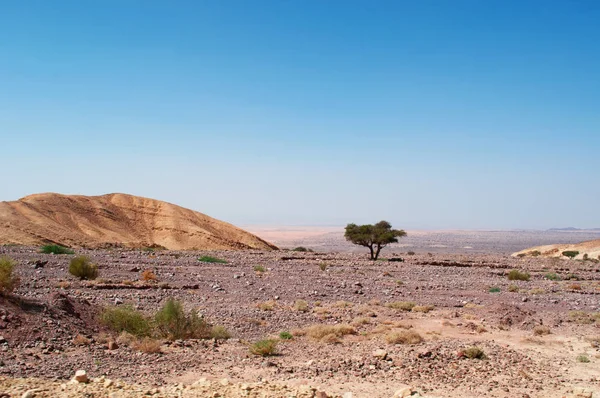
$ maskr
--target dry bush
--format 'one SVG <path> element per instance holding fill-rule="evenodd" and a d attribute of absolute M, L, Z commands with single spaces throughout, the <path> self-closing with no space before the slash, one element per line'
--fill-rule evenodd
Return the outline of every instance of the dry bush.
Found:
<path fill-rule="evenodd" d="M 369 324 L 371 323 L 370 319 L 365 317 L 357 317 L 352 321 L 352 325 L 357 326 Z"/>
<path fill-rule="evenodd" d="M 338 308 L 345 308 L 352 307 L 353 305 L 353 303 L 351 302 L 340 300 L 335 303 L 334 306 Z"/>
<path fill-rule="evenodd" d="M 539 294 L 543 294 L 547 292 L 544 289 L 540 288 L 534 288 L 529 291 L 530 294 L 535 294 L 533 295 Z"/>
<path fill-rule="evenodd" d="M 71 284 L 70 282 L 64 281 L 59 281 L 55 286 L 60 289 L 66 289 L 70 288 Z"/>
<path fill-rule="evenodd" d="M 476 332 L 479 333 L 485 333 L 489 331 L 482 325 L 477 325 L 475 329 Z"/>
<path fill-rule="evenodd" d="M 432 311 L 435 307 L 432 305 L 416 305 L 418 306 L 414 306 L 411 311 L 414 312 L 428 313 L 428 312 Z"/>
<path fill-rule="evenodd" d="M 9 294 L 17 287 L 19 283 L 19 279 L 14 273 L 14 269 L 16 264 L 13 260 L 8 257 L 0 257 L 0 295 Z"/>
<path fill-rule="evenodd" d="M 342 340 L 339 337 L 332 333 L 324 336 L 319 340 L 322 342 L 328 344 L 337 344 L 341 343 Z"/>
<path fill-rule="evenodd" d="M 584 339 L 587 341 L 595 348 L 600 348 L 600 336 L 589 336 Z"/>
<path fill-rule="evenodd" d="M 381 305 L 381 301 L 378 299 L 371 299 L 368 304 L 372 306 L 377 306 Z"/>
<path fill-rule="evenodd" d="M 444 326 L 455 327 L 456 325 L 450 321 L 448 320 L 443 320 L 442 322 L 442 326 Z"/>
<path fill-rule="evenodd" d="M 411 311 L 416 305 L 416 303 L 412 302 L 402 302 L 400 301 L 396 302 L 386 303 L 386 307 L 393 309 L 405 311 Z"/>
<path fill-rule="evenodd" d="M 268 300 L 270 301 L 261 302 L 257 304 L 257 306 L 260 310 L 265 311 L 273 311 L 276 306 L 276 302 L 273 300 Z"/>
<path fill-rule="evenodd" d="M 136 341 L 131 344 L 132 348 L 133 348 L 141 352 L 148 353 L 148 354 L 155 353 L 161 353 L 161 342 L 157 340 L 150 338 L 146 337 Z"/>
<path fill-rule="evenodd" d="M 105 344 L 112 340 L 111 336 L 105 332 L 100 332 L 97 336 L 95 340 L 99 343 L 101 344 Z"/>
<path fill-rule="evenodd" d="M 591 314 L 584 311 L 570 311 L 569 315 L 572 321 L 578 324 L 592 324 L 596 321 L 597 322 L 600 318 L 597 317 L 597 312 L 596 314 L 592 313 Z"/>
<path fill-rule="evenodd" d="M 414 331 L 410 330 L 403 330 L 399 331 L 393 331 L 389 333 L 385 337 L 385 339 L 388 344 L 417 344 L 423 342 L 423 337 L 418 333 Z"/>
<path fill-rule="evenodd" d="M 507 290 L 510 292 L 517 292 L 519 291 L 519 287 L 516 285 L 513 284 L 509 285 L 509 286 Z"/>
<path fill-rule="evenodd" d="M 333 335 L 340 338 L 346 335 L 352 334 L 356 334 L 356 330 L 353 326 L 346 324 L 341 324 L 337 325 L 313 325 L 306 329 L 307 336 L 312 338 L 316 340 L 320 340 L 329 335 Z"/>
<path fill-rule="evenodd" d="M 526 272 L 522 272 L 518 270 L 515 269 L 510 271 L 508 275 L 508 279 L 511 280 L 529 281 L 530 279 L 530 274 Z"/>
<path fill-rule="evenodd" d="M 534 326 L 533 333 L 536 336 L 542 336 L 551 334 L 551 331 L 549 327 L 547 327 L 549 326 L 539 325 L 535 327 Z"/>
<path fill-rule="evenodd" d="M 79 335 L 76 335 L 72 342 L 74 345 L 79 346 L 87 346 L 91 344 L 91 342 L 88 338 L 81 334 L 77 334 Z"/>
<path fill-rule="evenodd" d="M 119 345 L 126 346 L 132 346 L 137 340 L 136 336 L 132 334 L 125 331 L 124 331 L 117 337 L 116 341 Z"/>
<path fill-rule="evenodd" d="M 155 273 L 151 270 L 148 269 L 148 270 L 143 271 L 141 275 L 141 280 L 147 282 L 153 282 L 157 281 L 157 277 Z"/>
<path fill-rule="evenodd" d="M 574 290 L 582 290 L 582 286 L 579 284 L 570 284 L 568 287 L 569 289 Z"/>
<path fill-rule="evenodd" d="M 296 337 L 299 337 L 307 335 L 306 334 L 306 330 L 304 329 L 296 328 L 291 330 L 291 334 Z"/>
<path fill-rule="evenodd" d="M 304 300 L 296 300 L 293 309 L 299 312 L 308 312 L 309 308 L 308 303 Z"/>
<path fill-rule="evenodd" d="M 216 325 L 211 328 L 210 334 L 210 338 L 217 340 L 226 340 L 232 337 L 230 333 L 224 326 L 220 325 Z"/>
<path fill-rule="evenodd" d="M 123 285 L 130 286 L 134 284 L 134 282 L 130 280 L 124 280 L 122 283 Z"/>
<path fill-rule="evenodd" d="M 93 264 L 88 256 L 77 256 L 71 260 L 69 267 L 69 273 L 77 277 L 82 280 L 93 280 L 97 278 L 98 274 L 98 269 L 97 265 Z"/>

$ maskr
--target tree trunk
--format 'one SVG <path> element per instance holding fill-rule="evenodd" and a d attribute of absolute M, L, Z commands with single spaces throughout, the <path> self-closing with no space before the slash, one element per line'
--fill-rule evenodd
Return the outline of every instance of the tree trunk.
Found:
<path fill-rule="evenodd" d="M 374 254 L 374 252 L 373 245 L 369 245 L 371 246 L 368 246 L 370 251 L 370 258 L 371 260 L 375 260 L 376 258 Z"/>
<path fill-rule="evenodd" d="M 379 256 L 382 246 L 381 245 L 377 245 L 377 248 L 375 254 L 374 260 L 377 260 Z"/>

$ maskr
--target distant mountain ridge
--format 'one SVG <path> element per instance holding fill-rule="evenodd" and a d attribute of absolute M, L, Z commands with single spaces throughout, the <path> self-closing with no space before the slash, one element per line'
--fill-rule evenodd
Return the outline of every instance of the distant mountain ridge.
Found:
<path fill-rule="evenodd" d="M 0 202 L 0 244 L 39 245 L 49 243 L 53 243 L 74 247 L 84 247 L 95 248 L 110 245 L 118 245 L 128 247 L 142 247 L 159 246 L 174 250 L 239 250 L 248 249 L 275 250 L 277 247 L 248 232 L 222 221 L 210 217 L 204 214 L 162 201 L 118 193 L 99 196 L 65 195 L 53 193 L 31 195 L 13 202 Z"/>
<path fill-rule="evenodd" d="M 593 228 L 583 229 L 572 227 L 567 227 L 563 228 L 552 228 L 548 229 L 548 231 L 569 232 L 580 232 L 578 231 L 584 232 L 595 231 L 600 232 L 600 228 Z"/>

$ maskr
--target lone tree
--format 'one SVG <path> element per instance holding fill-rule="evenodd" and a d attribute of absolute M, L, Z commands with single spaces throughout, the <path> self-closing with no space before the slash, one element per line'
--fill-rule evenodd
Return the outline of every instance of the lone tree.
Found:
<path fill-rule="evenodd" d="M 389 222 L 385 221 L 381 221 L 374 225 L 369 224 L 365 225 L 348 224 L 345 228 L 345 236 L 346 240 L 358 245 L 369 247 L 371 260 L 377 260 L 382 248 L 391 243 L 398 243 L 398 238 L 408 235 L 404 230 L 394 230 Z"/>

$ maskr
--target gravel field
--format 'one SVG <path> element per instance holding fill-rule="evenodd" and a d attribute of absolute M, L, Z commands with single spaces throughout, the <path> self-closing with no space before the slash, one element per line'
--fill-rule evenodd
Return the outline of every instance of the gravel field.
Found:
<path fill-rule="evenodd" d="M 113 250 L 77 250 L 77 254 L 89 255 L 99 267 L 99 279 L 81 282 L 67 273 L 72 255 L 40 254 L 36 247 L 0 247 L 0 254 L 15 259 L 21 284 L 12 297 L 0 298 L 0 391 L 15 397 L 32 388 L 41 388 L 31 396 L 182 396 L 318 396 L 389 397 L 407 395 L 429 397 L 583 397 L 600 392 L 599 342 L 600 338 L 600 265 L 591 261 L 533 258 L 518 259 L 501 254 L 421 253 L 409 255 L 402 247 L 384 249 L 382 261 L 368 261 L 365 253 L 328 252 L 254 251 L 193 252 Z M 149 315 L 155 312 L 171 297 L 182 301 L 186 309 L 196 311 L 212 324 L 224 325 L 233 337 L 228 340 L 160 340 L 160 353 L 146 353 L 123 341 L 100 323 L 98 316 L 103 307 L 130 305 Z M 295 337 L 278 341 L 278 356 L 262 357 L 250 354 L 247 346 L 260 339 L 277 336 L 285 330 Z M 313 325 L 349 325 L 347 335 L 318 338 L 310 333 Z M 512 281 L 506 276 L 514 268 L 530 274 L 530 281 Z M 66 383 L 82 368 L 94 383 Z M 392 337 L 414 331 L 419 341 L 395 341 Z M 198 258 L 206 255 L 224 259 L 227 263 L 202 263 Z M 468 359 L 471 346 L 481 348 L 484 359 Z M 156 281 L 141 281 L 144 270 L 153 270 Z M 115 380 L 120 387 L 105 387 L 106 379 Z M 298 309 L 298 300 L 306 301 L 306 308 Z M 406 302 L 416 305 L 411 311 Z"/>

